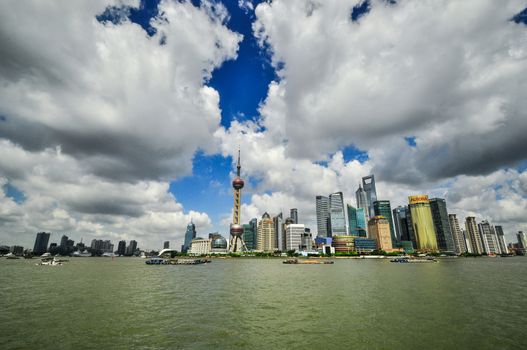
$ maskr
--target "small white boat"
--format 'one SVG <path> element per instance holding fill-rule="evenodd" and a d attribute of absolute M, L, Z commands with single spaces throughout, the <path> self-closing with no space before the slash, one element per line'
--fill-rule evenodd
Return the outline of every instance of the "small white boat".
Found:
<path fill-rule="evenodd" d="M 102 254 L 102 257 L 115 257 L 115 254 L 110 252 L 106 252 Z"/>
<path fill-rule="evenodd" d="M 60 266 L 62 265 L 62 261 L 61 263 L 59 259 L 54 258 L 52 259 L 45 259 L 40 262 L 41 263 L 35 264 L 38 266 Z"/>
<path fill-rule="evenodd" d="M 85 250 L 81 252 L 79 251 L 75 251 L 72 256 L 75 257 L 91 257 L 91 253 L 86 250 Z"/>
<path fill-rule="evenodd" d="M 147 259 L 148 258 L 145 253 L 144 251 L 142 252 L 141 253 L 140 258 L 145 259 Z"/>
<path fill-rule="evenodd" d="M 11 252 L 7 254 L 4 256 L 8 259 L 19 259 L 21 258 L 15 255 Z"/>

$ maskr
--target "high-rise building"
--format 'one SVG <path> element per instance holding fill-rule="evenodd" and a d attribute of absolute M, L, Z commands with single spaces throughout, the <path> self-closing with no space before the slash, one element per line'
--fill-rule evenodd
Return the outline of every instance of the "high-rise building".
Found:
<path fill-rule="evenodd" d="M 118 243 L 117 255 L 122 256 L 124 256 L 126 253 L 126 241 L 122 240 Z"/>
<path fill-rule="evenodd" d="M 252 218 L 249 223 L 243 225 L 244 233 L 244 234 L 243 238 L 245 243 L 248 250 L 254 250 L 256 249 L 257 239 L 257 218 Z"/>
<path fill-rule="evenodd" d="M 458 254 L 462 254 L 466 252 L 467 252 L 466 244 L 463 232 L 460 228 L 458 219 L 457 218 L 456 214 L 449 214 L 448 216 L 454 244 L 455 253 Z"/>
<path fill-rule="evenodd" d="M 317 230 L 317 236 L 329 237 L 331 236 L 330 232 L 329 209 L 329 198 L 325 196 L 320 196 L 316 196 L 316 208 Z"/>
<path fill-rule="evenodd" d="M 50 233 L 42 232 L 38 233 L 37 233 L 33 250 L 33 254 L 36 255 L 41 255 L 46 252 L 48 243 L 50 237 Z"/>
<path fill-rule="evenodd" d="M 367 228 L 368 228 L 365 211 L 367 209 L 363 208 L 357 208 L 356 211 L 357 224 L 357 228 L 358 236 L 361 237 L 367 237 Z"/>
<path fill-rule="evenodd" d="M 127 248 L 126 247 L 126 251 L 125 255 L 130 256 L 134 255 L 136 253 L 137 247 L 137 241 L 133 240 L 131 240 Z"/>
<path fill-rule="evenodd" d="M 286 251 L 294 250 L 297 251 L 301 250 L 302 242 L 302 237 L 305 231 L 305 224 L 297 224 L 291 223 L 285 227 L 286 247 Z"/>
<path fill-rule="evenodd" d="M 181 249 L 182 254 L 183 253 L 187 253 L 191 243 L 194 238 L 196 238 L 196 228 L 191 218 L 191 222 L 187 225 L 185 236 L 184 243 Z"/>
<path fill-rule="evenodd" d="M 432 214 L 438 247 L 440 251 L 451 252 L 455 252 L 455 248 L 454 241 L 450 224 L 445 200 L 441 198 L 431 198 L 430 201 L 430 206 Z"/>
<path fill-rule="evenodd" d="M 232 183 L 233 189 L 234 204 L 233 207 L 233 216 L 232 223 L 230 227 L 231 240 L 230 241 L 229 248 L 231 252 L 238 252 L 242 251 L 247 250 L 243 240 L 243 228 L 241 225 L 240 217 L 241 197 L 241 191 L 244 186 L 244 182 L 241 176 L 240 150 L 238 150 L 237 170 L 237 174 L 235 178 Z"/>
<path fill-rule="evenodd" d="M 389 221 L 383 216 L 376 216 L 369 220 L 368 225 L 368 232 L 371 239 L 375 239 L 377 243 L 377 249 L 382 250 L 389 252 L 393 250 L 392 239 L 389 225 Z"/>
<path fill-rule="evenodd" d="M 349 235 L 355 236 L 359 236 L 358 226 L 357 219 L 357 209 L 352 206 L 349 203 L 345 206 L 347 207 L 348 225 Z"/>
<path fill-rule="evenodd" d="M 527 239 L 525 234 L 523 231 L 519 231 L 517 234 L 517 241 L 518 241 L 517 245 L 519 253 L 524 255 L 526 253 L 527 247 Z"/>
<path fill-rule="evenodd" d="M 262 217 L 258 224 L 257 245 L 257 250 L 265 252 L 273 252 L 278 249 L 277 247 L 275 230 L 274 229 L 274 223 L 269 214 L 265 212 Z"/>
<path fill-rule="evenodd" d="M 505 240 L 504 232 L 502 226 L 498 225 L 495 226 L 495 230 L 497 237 L 498 243 L 500 248 L 501 254 L 506 254 L 510 253 L 508 251 L 507 244 Z"/>
<path fill-rule="evenodd" d="M 163 249 L 169 249 L 169 245 L 170 245 L 169 241 L 165 241 L 163 244 Z"/>
<path fill-rule="evenodd" d="M 356 197 L 357 207 L 359 209 L 363 209 L 365 216 L 365 217 L 369 219 L 369 208 L 367 199 L 367 195 L 363 188 L 361 184 L 359 182 L 359 186 L 355 193 Z"/>
<path fill-rule="evenodd" d="M 329 195 L 329 213 L 331 232 L 331 236 L 336 235 L 345 235 L 347 234 L 345 218 L 344 207 L 343 196 L 342 192 L 337 192 Z"/>
<path fill-rule="evenodd" d="M 293 221 L 294 224 L 298 224 L 298 210 L 297 208 L 294 208 L 290 209 L 290 216 Z"/>
<path fill-rule="evenodd" d="M 371 174 L 371 175 L 363 177 L 362 180 L 362 185 L 364 190 L 366 194 L 367 203 L 368 207 L 368 212 L 369 216 L 368 219 L 369 219 L 376 215 L 374 215 L 374 210 L 373 203 L 377 200 L 377 196 L 375 183 L 375 179 L 373 174 Z"/>
<path fill-rule="evenodd" d="M 466 217 L 465 226 L 465 234 L 470 246 L 471 253 L 477 254 L 481 254 L 484 252 L 483 245 L 478 229 L 476 222 L 475 217 Z"/>
<path fill-rule="evenodd" d="M 501 253 L 494 228 L 487 220 L 483 220 L 482 222 L 478 224 L 478 231 L 482 241 L 483 245 L 483 249 L 486 254 L 501 254 Z"/>
<path fill-rule="evenodd" d="M 414 196 L 409 196 L 409 205 L 415 237 L 417 245 L 417 250 L 422 251 L 437 251 L 438 249 L 436 237 L 429 200 L 427 195 L 418 195 Z"/>
<path fill-rule="evenodd" d="M 390 230 L 390 235 L 392 242 L 392 247 L 396 247 L 398 241 L 395 233 L 393 220 L 392 215 L 391 205 L 389 200 L 375 200 L 373 204 L 375 216 L 381 216 L 385 218 L 388 222 Z"/>
<path fill-rule="evenodd" d="M 66 248 L 67 246 L 68 241 L 69 237 L 67 235 L 63 235 L 61 239 L 61 241 L 59 246 L 62 247 Z"/>
<path fill-rule="evenodd" d="M 273 217 L 273 221 L 274 229 L 276 237 L 277 247 L 279 251 L 285 251 L 286 247 L 285 237 L 283 216 L 280 212 L 277 216 Z"/>

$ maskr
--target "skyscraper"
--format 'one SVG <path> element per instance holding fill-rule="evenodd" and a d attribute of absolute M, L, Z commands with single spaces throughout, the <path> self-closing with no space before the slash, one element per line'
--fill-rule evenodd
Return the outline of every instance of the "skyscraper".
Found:
<path fill-rule="evenodd" d="M 267 252 L 273 252 L 277 249 L 276 236 L 274 228 L 274 223 L 269 214 L 265 212 L 262 217 L 258 224 L 257 245 L 257 250 Z"/>
<path fill-rule="evenodd" d="M 256 249 L 257 239 L 257 218 L 252 218 L 249 223 L 243 225 L 244 232 L 244 236 L 243 238 L 246 245 L 247 249 L 251 250 L 255 250 Z"/>
<path fill-rule="evenodd" d="M 366 216 L 365 212 L 366 208 L 357 208 L 356 211 L 357 224 L 357 228 L 358 236 L 361 237 L 367 237 L 367 230 L 368 226 L 367 225 Z"/>
<path fill-rule="evenodd" d="M 427 195 L 417 195 L 415 196 L 409 196 L 409 206 L 417 245 L 417 249 L 421 251 L 437 251 L 438 249 L 437 242 L 429 200 Z"/>
<path fill-rule="evenodd" d="M 336 235 L 346 235 L 347 233 L 346 226 L 344 209 L 343 196 L 342 192 L 337 192 L 329 195 L 329 212 L 331 232 L 331 236 Z"/>
<path fill-rule="evenodd" d="M 330 230 L 329 225 L 330 227 L 329 216 L 329 198 L 324 196 L 316 196 L 316 208 L 317 230 L 317 236 L 330 237 Z"/>
<path fill-rule="evenodd" d="M 290 209 L 290 216 L 293 221 L 294 224 L 298 224 L 298 210 L 297 208 L 294 208 Z"/>
<path fill-rule="evenodd" d="M 118 243 L 117 255 L 122 256 L 124 256 L 126 252 L 126 241 L 122 240 Z"/>
<path fill-rule="evenodd" d="M 191 222 L 187 225 L 185 236 L 184 243 L 181 249 L 181 252 L 186 253 L 190 247 L 190 245 L 192 241 L 192 239 L 196 238 L 196 228 L 191 218 Z"/>
<path fill-rule="evenodd" d="M 486 254 L 501 254 L 501 253 L 494 228 L 487 220 L 483 220 L 482 222 L 478 224 L 478 231 L 481 237 L 483 245 L 483 249 Z"/>
<path fill-rule="evenodd" d="M 349 235 L 355 236 L 359 236 L 357 220 L 357 209 L 352 206 L 349 204 L 346 205 L 347 209 L 348 223 Z"/>
<path fill-rule="evenodd" d="M 461 231 L 458 220 L 456 214 L 449 214 L 448 216 L 454 244 L 455 253 L 458 254 L 462 254 L 466 252 L 467 252 L 466 243 L 463 232 Z"/>
<path fill-rule="evenodd" d="M 48 243 L 50 237 L 50 233 L 42 232 L 38 233 L 37 233 L 33 250 L 33 254 L 36 255 L 41 255 L 46 252 Z"/>
<path fill-rule="evenodd" d="M 504 234 L 502 226 L 498 225 L 495 226 L 495 230 L 497 237 L 497 238 L 501 253 L 504 254 L 508 254 L 507 243 L 506 243 Z"/>
<path fill-rule="evenodd" d="M 365 216 L 369 219 L 369 208 L 367 199 L 367 195 L 359 182 L 359 187 L 356 192 L 356 196 L 357 206 L 358 209 L 362 208 L 364 211 Z"/>
<path fill-rule="evenodd" d="M 374 210 L 373 203 L 377 200 L 377 196 L 375 183 L 375 179 L 373 174 L 371 174 L 371 175 L 363 177 L 362 180 L 362 185 L 365 192 L 367 201 L 369 218 L 371 218 L 376 215 L 374 215 Z"/>
<path fill-rule="evenodd" d="M 525 234 L 523 231 L 519 231 L 517 234 L 517 239 L 518 243 L 517 243 L 520 254 L 525 254 L 527 249 L 527 239 Z"/>
<path fill-rule="evenodd" d="M 237 174 L 235 178 L 232 183 L 233 189 L 234 204 L 233 207 L 233 219 L 230 227 L 231 241 L 230 239 L 229 250 L 232 252 L 239 252 L 247 249 L 243 241 L 243 228 L 240 223 L 241 190 L 244 186 L 244 182 L 241 176 L 240 150 L 238 150 L 237 170 Z"/>
<path fill-rule="evenodd" d="M 389 200 L 375 200 L 373 204 L 375 216 L 381 216 L 385 218 L 388 222 L 390 230 L 390 235 L 392 242 L 392 247 L 397 247 L 397 237 L 396 237 L 393 223 L 391 206 Z"/>
<path fill-rule="evenodd" d="M 283 216 L 280 212 L 277 216 L 273 217 L 273 221 L 274 229 L 276 237 L 277 247 L 279 251 L 285 251 L 286 248 L 284 227 L 283 223 Z"/>
<path fill-rule="evenodd" d="M 386 251 L 388 252 L 393 250 L 392 239 L 388 220 L 382 216 L 376 216 L 368 221 L 368 232 L 371 238 L 376 240 L 377 244 L 377 249 Z"/>
<path fill-rule="evenodd" d="M 163 245 L 163 249 L 169 249 L 169 241 L 165 241 Z"/>
<path fill-rule="evenodd" d="M 131 240 L 127 248 L 126 249 L 126 255 L 130 256 L 134 255 L 137 249 L 137 241 L 133 240 Z"/>
<path fill-rule="evenodd" d="M 476 222 L 475 217 L 466 217 L 465 226 L 465 232 L 466 238 L 470 245 L 470 249 L 472 253 L 477 254 L 481 254 L 484 252 L 482 243 L 481 239 Z"/>
<path fill-rule="evenodd" d="M 438 247 L 440 251 L 455 252 L 454 240 L 453 238 L 450 224 L 447 211 L 446 202 L 443 198 L 431 198 L 430 201 L 430 206 L 432 214 Z"/>

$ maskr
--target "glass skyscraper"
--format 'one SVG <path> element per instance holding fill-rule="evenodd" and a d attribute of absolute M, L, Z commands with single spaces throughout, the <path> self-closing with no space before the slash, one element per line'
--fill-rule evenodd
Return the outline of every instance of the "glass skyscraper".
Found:
<path fill-rule="evenodd" d="M 343 196 L 342 192 L 337 192 L 329 195 L 329 212 L 331 232 L 331 236 L 336 235 L 347 235 L 344 208 L 343 200 Z"/>
<path fill-rule="evenodd" d="M 359 209 L 363 209 L 365 215 L 369 218 L 368 205 L 367 199 L 366 197 L 366 193 L 362 187 L 360 183 L 359 182 L 359 187 L 356 192 L 356 196 L 357 208 Z"/>
<path fill-rule="evenodd" d="M 443 251 L 454 252 L 456 251 L 451 226 L 450 224 L 445 200 L 441 198 L 431 198 L 430 201 L 430 206 L 434 223 L 436 238 L 439 250 Z"/>
<path fill-rule="evenodd" d="M 390 235 L 392 242 L 392 247 L 397 247 L 397 236 L 396 238 L 393 222 L 391 206 L 389 200 L 376 200 L 373 204 L 375 216 L 383 216 L 388 222 L 390 230 Z"/>
<path fill-rule="evenodd" d="M 243 237 L 244 243 L 245 243 L 248 250 L 254 250 L 256 249 L 257 237 L 257 218 L 252 218 L 249 223 L 243 225 Z"/>
<path fill-rule="evenodd" d="M 196 238 L 196 230 L 195 226 L 192 221 L 187 225 L 187 226 L 184 243 L 181 250 L 184 254 L 185 253 L 187 252 L 190 246 L 192 239 Z"/>
<path fill-rule="evenodd" d="M 349 204 L 347 204 L 347 208 L 348 222 L 349 235 L 355 236 L 359 236 L 357 220 L 357 209 L 352 206 Z"/>
<path fill-rule="evenodd" d="M 377 196 L 375 183 L 375 179 L 373 174 L 371 174 L 371 175 L 363 177 L 362 180 L 362 184 L 365 194 L 366 192 L 366 196 L 368 211 L 369 219 L 375 216 L 374 211 L 373 203 L 377 200 Z"/>
<path fill-rule="evenodd" d="M 317 229 L 317 236 L 326 237 L 330 237 L 329 222 L 329 198 L 325 196 L 320 196 L 316 196 L 316 207 Z"/>

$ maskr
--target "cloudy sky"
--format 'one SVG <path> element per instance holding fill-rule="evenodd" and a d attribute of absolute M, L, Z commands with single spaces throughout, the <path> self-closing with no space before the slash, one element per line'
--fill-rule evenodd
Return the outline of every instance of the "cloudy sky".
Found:
<path fill-rule="evenodd" d="M 313 227 L 316 195 L 342 191 L 346 202 L 355 205 L 354 193 L 362 176 L 375 173 L 379 199 L 390 199 L 393 207 L 407 203 L 407 195 L 422 193 L 446 198 L 449 210 L 462 218 L 470 214 L 504 226 L 509 242 L 518 230 L 527 230 L 527 1 L 519 0 L 276 0 L 269 2 L 243 0 L 147 1 L 103 0 L 42 2 L 9 0 L 0 2 L 0 188 L 0 244 L 32 246 L 36 231 L 52 232 L 51 241 L 58 241 L 64 232 L 74 239 L 136 239 L 143 248 L 159 248 L 166 239 L 178 248 L 188 222 L 192 219 L 201 235 L 217 230 L 226 235 L 232 207 L 231 178 L 238 145 L 242 150 L 242 176 L 247 180 L 243 195 L 242 222 L 267 212 L 272 215 L 298 207 L 300 220 Z"/>

